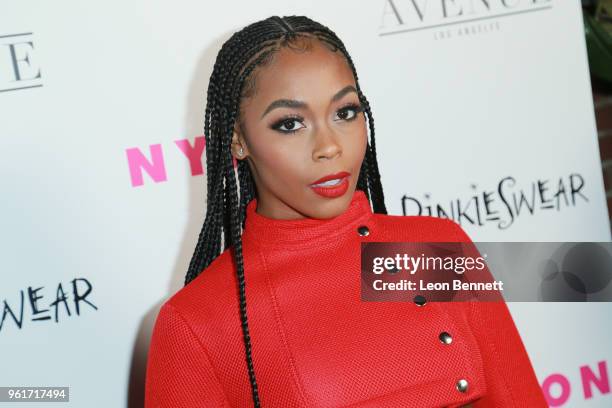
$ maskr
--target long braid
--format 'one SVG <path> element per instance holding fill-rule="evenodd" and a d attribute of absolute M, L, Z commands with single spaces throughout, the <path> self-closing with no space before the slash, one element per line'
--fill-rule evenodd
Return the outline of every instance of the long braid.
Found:
<path fill-rule="evenodd" d="M 230 100 L 226 92 L 221 91 L 227 87 L 226 81 L 231 75 L 222 76 L 224 67 L 223 63 L 228 57 L 223 54 L 225 45 L 229 43 L 230 47 L 226 49 L 230 56 L 239 51 L 228 41 L 221 50 L 210 79 L 207 106 L 211 105 L 210 111 L 214 112 L 220 120 L 213 121 L 213 115 L 206 119 L 205 130 L 208 188 L 208 198 L 206 216 L 185 280 L 185 285 L 191 281 L 217 257 L 220 253 L 220 236 L 223 231 L 223 241 L 228 242 L 227 236 L 228 228 L 223 229 L 222 224 L 227 225 L 226 219 L 229 215 L 224 204 L 227 193 L 222 192 L 228 186 L 224 186 L 223 169 L 219 164 L 223 153 L 219 148 L 219 138 L 213 135 L 226 134 L 233 125 L 227 116 L 228 105 Z M 207 247 L 203 246 L 207 236 L 219 237 L 208 241 L 212 241 Z M 253 52 L 243 55 L 243 59 L 248 58 Z M 218 81 L 222 86 L 217 85 Z M 227 248 L 227 243 L 223 246 Z"/>
<path fill-rule="evenodd" d="M 279 17 L 274 16 L 245 27 L 231 36 L 223 45 L 217 56 L 209 82 L 204 120 L 204 129 L 206 145 L 207 201 L 206 215 L 185 279 L 185 285 L 189 284 L 219 256 L 223 240 L 223 250 L 231 249 L 235 262 L 239 293 L 240 316 L 249 378 L 254 406 L 261 407 L 252 355 L 247 312 L 245 270 L 243 255 L 242 236 L 246 214 L 246 206 L 257 194 L 254 181 L 246 160 L 239 160 L 237 166 L 237 176 L 230 148 L 234 127 L 241 119 L 240 111 L 241 101 L 252 93 L 255 86 L 254 70 L 267 64 L 280 48 L 292 45 L 293 40 L 300 36 L 317 39 L 334 51 L 340 50 L 353 72 L 358 93 L 369 127 L 370 138 L 358 178 L 357 189 L 362 190 L 373 204 L 374 212 L 387 214 L 376 156 L 373 119 L 369 103 L 361 91 L 353 62 L 342 42 L 329 28 L 306 17 L 300 16 Z"/>

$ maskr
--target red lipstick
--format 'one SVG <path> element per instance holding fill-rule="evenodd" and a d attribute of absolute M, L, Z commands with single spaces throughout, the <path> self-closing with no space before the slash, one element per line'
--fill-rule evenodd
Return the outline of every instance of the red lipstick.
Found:
<path fill-rule="evenodd" d="M 323 177 L 317 180 L 310 185 L 314 192 L 322 196 L 329 198 L 333 198 L 341 196 L 348 190 L 350 173 L 346 172 L 338 172 L 340 173 L 331 174 Z"/>

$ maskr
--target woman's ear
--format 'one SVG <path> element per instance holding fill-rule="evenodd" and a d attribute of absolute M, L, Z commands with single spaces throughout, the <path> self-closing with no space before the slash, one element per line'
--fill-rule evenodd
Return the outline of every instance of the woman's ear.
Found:
<path fill-rule="evenodd" d="M 243 138 L 240 130 L 238 126 L 235 126 L 233 132 L 232 136 L 231 149 L 233 157 L 237 159 L 237 160 L 241 160 L 245 158 L 248 154 L 247 148 Z"/>

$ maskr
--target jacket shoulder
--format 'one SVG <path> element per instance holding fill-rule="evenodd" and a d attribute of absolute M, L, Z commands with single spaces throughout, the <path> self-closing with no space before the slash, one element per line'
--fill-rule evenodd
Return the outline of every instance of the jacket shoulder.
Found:
<path fill-rule="evenodd" d="M 387 233 L 391 239 L 409 241 L 452 242 L 471 242 L 470 238 L 459 223 L 451 219 L 424 215 L 414 215 L 410 216 L 379 214 L 375 213 L 373 216 L 373 221 L 382 234 Z"/>
<path fill-rule="evenodd" d="M 231 247 L 224 251 L 207 267 L 194 279 L 188 284 L 180 289 L 168 298 L 165 302 L 181 313 L 189 320 L 193 319 L 202 320 L 212 319 L 219 313 L 219 309 L 227 308 L 227 302 L 232 302 L 235 297 L 236 280 L 234 270 L 233 253 Z"/>

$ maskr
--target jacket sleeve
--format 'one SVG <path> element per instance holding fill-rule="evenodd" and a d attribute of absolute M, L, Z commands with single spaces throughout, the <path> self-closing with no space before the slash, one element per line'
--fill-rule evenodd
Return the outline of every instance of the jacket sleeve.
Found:
<path fill-rule="evenodd" d="M 154 325 L 148 354 L 145 385 L 145 408 L 156 408 L 225 407 L 229 406 L 220 383 L 211 364 L 206 350 L 183 317 L 171 304 L 165 303 L 161 308 Z"/>
<path fill-rule="evenodd" d="M 487 391 L 486 395 L 479 400 L 474 402 L 474 407 L 528 407 L 533 408 L 548 407 L 527 352 L 506 303 L 498 301 L 486 302 L 471 301 L 466 303 L 466 312 L 470 326 L 482 353 Z M 473 242 L 457 222 L 448 219 L 454 236 L 458 242 Z M 476 247 L 472 249 L 478 253 Z"/>

